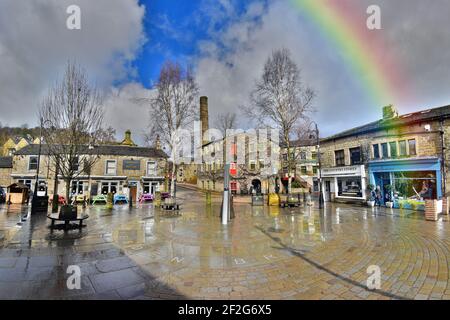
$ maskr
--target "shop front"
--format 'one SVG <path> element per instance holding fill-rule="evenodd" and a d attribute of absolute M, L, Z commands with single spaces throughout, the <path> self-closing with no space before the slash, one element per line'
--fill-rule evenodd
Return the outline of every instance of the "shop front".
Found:
<path fill-rule="evenodd" d="M 158 192 L 163 191 L 164 187 L 164 177 L 141 177 L 142 183 L 142 188 L 140 191 L 144 194 L 150 194 L 155 195 L 157 191 Z"/>
<path fill-rule="evenodd" d="M 366 201 L 366 175 L 364 165 L 354 165 L 356 166 L 336 167 L 322 169 L 321 173 L 323 182 L 322 189 L 324 192 L 324 197 L 325 201 L 361 202 Z"/>
<path fill-rule="evenodd" d="M 370 183 L 381 190 L 382 195 L 381 204 L 390 201 L 394 203 L 394 208 L 400 208 L 418 210 L 422 211 L 425 210 L 425 200 L 430 199 L 440 199 L 442 196 L 441 163 L 440 158 L 430 157 L 428 158 L 400 159 L 392 160 L 379 160 L 369 162 L 369 173 Z"/>

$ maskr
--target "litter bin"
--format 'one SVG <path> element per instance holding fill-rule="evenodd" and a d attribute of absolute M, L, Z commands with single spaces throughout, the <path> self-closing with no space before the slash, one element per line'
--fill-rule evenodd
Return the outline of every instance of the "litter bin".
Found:
<path fill-rule="evenodd" d="M 48 210 L 48 205 L 49 197 L 47 196 L 39 196 L 35 195 L 32 200 L 32 212 L 34 213 L 47 212 Z"/>

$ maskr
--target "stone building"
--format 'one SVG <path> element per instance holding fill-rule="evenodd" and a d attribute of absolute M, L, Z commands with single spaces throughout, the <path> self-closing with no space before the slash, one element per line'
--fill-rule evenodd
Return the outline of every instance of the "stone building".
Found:
<path fill-rule="evenodd" d="M 294 187 L 301 188 L 306 190 L 318 191 L 318 159 L 317 144 L 310 140 L 297 140 L 290 143 L 291 149 L 291 158 L 295 162 L 295 166 L 290 171 L 293 175 Z M 282 146 L 281 151 L 281 179 L 283 187 L 286 189 L 288 185 L 289 172 L 288 163 L 287 147 Z"/>
<path fill-rule="evenodd" d="M 360 202 L 365 202 L 370 195 L 368 185 L 379 186 L 383 197 L 382 202 L 386 201 L 388 197 L 394 198 L 395 206 L 408 206 L 414 199 L 421 200 L 425 198 L 439 198 L 449 191 L 450 185 L 448 171 L 449 167 L 450 119 L 450 106 L 424 110 L 403 115 L 399 115 L 393 106 L 383 107 L 383 118 L 374 122 L 348 130 L 321 140 L 322 168 L 322 178 L 325 201 Z"/>
<path fill-rule="evenodd" d="M 8 187 L 11 183 L 11 176 L 13 164 L 12 159 L 12 157 L 0 157 L 0 187 L 4 187 L 4 188 Z"/>
<path fill-rule="evenodd" d="M 135 200 L 141 193 L 154 193 L 158 191 L 165 191 L 164 189 L 168 157 L 162 150 L 156 148 L 138 147 L 131 141 L 131 132 L 126 132 L 125 144 L 111 145 L 100 145 L 93 148 L 86 147 L 85 154 L 98 157 L 98 159 L 90 170 L 85 170 L 82 163 L 76 164 L 80 171 L 78 175 L 72 182 L 71 190 L 72 194 L 80 194 L 88 196 L 111 192 L 128 194 L 129 189 Z M 13 158 L 13 166 L 11 177 L 13 182 L 22 182 L 34 190 L 38 158 L 39 145 L 33 144 L 27 146 L 16 152 Z M 42 145 L 39 175 L 39 182 L 47 185 L 49 196 L 54 194 L 55 166 L 48 156 L 48 149 L 46 145 Z M 65 184 L 59 175 L 58 180 L 58 193 L 62 195 L 65 193 Z"/>
<path fill-rule="evenodd" d="M 10 137 L 4 144 L 2 147 L 2 155 L 5 156 L 11 156 L 17 151 L 28 145 L 33 144 L 38 144 L 39 142 L 39 138 L 35 138 L 35 139 L 30 136 L 26 137 L 16 136 L 12 137 Z"/>
<path fill-rule="evenodd" d="M 271 148 L 270 137 L 267 141 L 262 138 L 262 131 L 248 132 L 237 132 L 226 137 L 217 139 L 213 137 L 215 132 L 214 129 L 209 130 L 208 107 L 208 101 L 206 97 L 200 97 L 200 113 L 202 141 L 201 152 L 202 164 L 196 164 L 197 185 L 200 189 L 220 192 L 224 190 L 224 165 L 227 161 L 227 156 L 234 157 L 231 162 L 237 163 L 232 165 L 236 172 L 230 176 L 230 189 L 233 194 L 248 194 L 253 191 L 260 192 L 264 194 L 268 192 L 270 185 L 269 180 L 276 176 L 279 168 L 277 166 L 275 172 L 272 168 L 279 163 L 272 163 L 269 158 L 272 153 L 279 155 L 279 147 Z"/>

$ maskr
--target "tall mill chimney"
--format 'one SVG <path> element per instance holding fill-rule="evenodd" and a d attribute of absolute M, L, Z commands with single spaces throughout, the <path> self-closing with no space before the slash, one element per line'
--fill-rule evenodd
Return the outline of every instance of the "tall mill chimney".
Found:
<path fill-rule="evenodd" d="M 209 125 L 208 106 L 208 97 L 204 96 L 203 96 L 201 97 L 200 98 L 200 120 L 202 124 L 202 143 L 204 144 L 208 142 L 210 142 L 205 137 L 205 132 L 209 129 Z"/>

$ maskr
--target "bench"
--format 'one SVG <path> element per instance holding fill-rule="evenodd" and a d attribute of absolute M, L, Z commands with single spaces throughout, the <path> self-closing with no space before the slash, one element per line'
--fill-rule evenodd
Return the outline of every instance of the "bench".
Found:
<path fill-rule="evenodd" d="M 83 221 L 90 217 L 86 214 L 78 215 L 75 217 L 69 218 L 68 216 L 67 218 L 59 216 L 59 213 L 52 213 L 54 214 L 49 214 L 48 213 L 47 218 L 51 220 L 51 224 L 50 228 L 53 229 L 58 225 L 55 225 L 55 221 L 64 221 L 64 230 L 65 230 L 69 229 L 70 223 L 70 222 L 74 221 L 78 221 L 78 229 L 80 229 L 81 230 L 84 225 L 83 226 Z"/>

